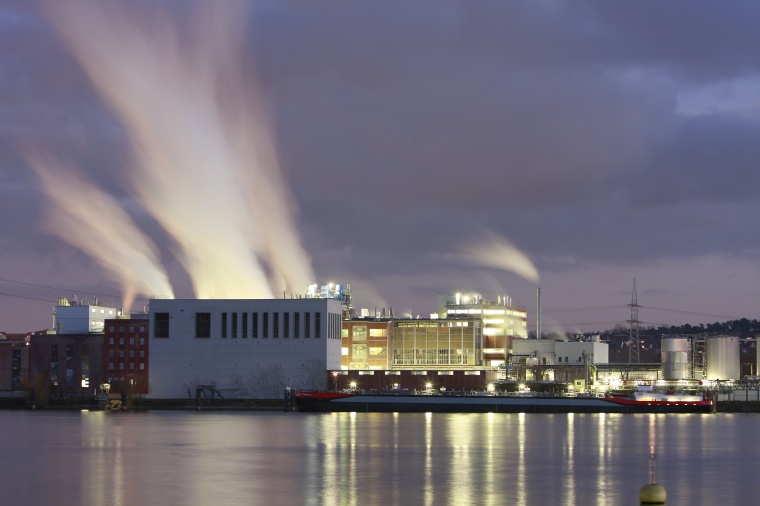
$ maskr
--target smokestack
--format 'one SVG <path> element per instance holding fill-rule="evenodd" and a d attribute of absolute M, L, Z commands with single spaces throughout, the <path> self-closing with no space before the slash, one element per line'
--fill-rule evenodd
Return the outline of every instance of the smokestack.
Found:
<path fill-rule="evenodd" d="M 537 296 L 536 325 L 536 338 L 541 340 L 541 289 L 537 287 Z"/>

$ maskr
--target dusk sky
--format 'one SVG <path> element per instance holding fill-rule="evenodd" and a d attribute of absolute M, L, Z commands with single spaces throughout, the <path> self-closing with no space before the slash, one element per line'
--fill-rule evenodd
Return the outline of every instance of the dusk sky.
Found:
<path fill-rule="evenodd" d="M 634 277 L 638 287 L 639 318 L 645 325 L 703 323 L 758 317 L 760 290 L 758 217 L 760 213 L 760 3 L 695 1 L 303 2 L 271 1 L 245 2 L 137 1 L 129 11 L 87 2 L 0 1 L 0 332 L 26 332 L 52 327 L 52 309 L 58 297 L 99 297 L 102 303 L 141 309 L 150 295 L 252 297 L 304 292 L 306 283 L 349 283 L 356 308 L 393 307 L 396 314 L 428 315 L 435 311 L 438 292 L 478 292 L 487 300 L 503 294 L 528 310 L 528 328 L 535 328 L 536 288 L 542 288 L 543 331 L 602 330 L 627 323 Z"/>

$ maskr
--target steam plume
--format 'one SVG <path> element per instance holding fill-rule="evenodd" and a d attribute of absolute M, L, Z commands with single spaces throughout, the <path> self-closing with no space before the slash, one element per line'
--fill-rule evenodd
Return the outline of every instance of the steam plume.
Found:
<path fill-rule="evenodd" d="M 301 289 L 314 279 L 309 257 L 302 246 L 294 222 L 295 209 L 281 174 L 263 104 L 253 81 L 245 77 L 240 56 L 247 15 L 240 2 L 201 3 L 189 30 L 184 30 L 157 8 L 142 12 L 126 8 L 124 3 L 77 1 L 50 4 L 51 16 L 67 44 L 98 90 L 127 128 L 137 161 L 136 168 L 129 176 L 130 190 L 179 245 L 176 253 L 191 278 L 197 297 L 233 298 L 268 297 L 283 290 Z"/>
<path fill-rule="evenodd" d="M 526 255 L 505 239 L 493 233 L 487 232 L 480 245 L 472 251 L 465 253 L 466 257 L 475 262 L 485 266 L 516 273 L 526 279 L 535 282 L 539 282 L 539 274 L 537 269 L 533 263 Z"/>
<path fill-rule="evenodd" d="M 155 246 L 136 226 L 127 214 L 113 198 L 91 183 L 77 171 L 69 167 L 64 168 L 40 154 L 28 153 L 27 160 L 37 173 L 43 187 L 52 200 L 48 221 L 49 231 L 72 245 L 80 248 L 97 261 L 122 285 L 124 307 L 130 308 L 137 293 L 159 296 L 173 296 L 167 274 L 161 266 Z"/>

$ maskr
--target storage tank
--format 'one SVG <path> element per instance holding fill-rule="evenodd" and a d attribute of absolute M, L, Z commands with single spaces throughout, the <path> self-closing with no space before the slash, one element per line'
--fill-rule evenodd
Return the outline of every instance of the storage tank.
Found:
<path fill-rule="evenodd" d="M 685 336 L 674 336 L 661 339 L 661 358 L 663 375 L 664 381 L 675 380 L 691 379 L 691 370 L 689 358 L 691 347 L 691 342 L 689 338 Z"/>
<path fill-rule="evenodd" d="M 705 378 L 709 380 L 721 379 L 719 380 L 740 379 L 741 374 L 740 367 L 740 351 L 739 338 L 734 336 L 712 336 L 707 338 L 705 344 L 706 366 L 706 371 Z"/>

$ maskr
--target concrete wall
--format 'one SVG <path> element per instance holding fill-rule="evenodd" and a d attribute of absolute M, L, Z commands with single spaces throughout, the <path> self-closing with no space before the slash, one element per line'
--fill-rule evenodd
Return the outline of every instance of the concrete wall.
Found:
<path fill-rule="evenodd" d="M 605 364 L 609 362 L 608 344 L 595 342 L 557 342 L 555 349 L 558 363 L 573 365 L 581 365 L 583 362 L 582 357 L 583 351 L 588 355 L 592 355 L 592 360 L 594 364 Z M 563 359 L 559 363 L 559 357 Z"/>
<path fill-rule="evenodd" d="M 281 397 L 284 386 L 290 386 L 295 389 L 328 389 L 326 371 L 341 369 L 341 305 L 339 301 L 324 299 L 254 299 L 236 300 L 157 299 L 150 302 L 150 398 L 181 398 L 194 397 L 197 385 L 212 385 L 226 397 L 259 398 Z M 211 333 L 209 338 L 196 338 L 196 313 L 211 313 Z M 155 337 L 156 313 L 169 313 L 169 338 Z M 237 337 L 232 337 L 232 313 L 238 314 Z M 265 339 L 262 329 L 264 313 L 268 314 L 269 331 Z M 227 337 L 222 337 L 222 312 L 227 314 Z M 242 335 L 242 313 L 247 313 L 247 338 Z M 258 313 L 258 332 L 254 335 L 252 331 L 253 313 Z M 289 314 L 289 331 L 287 337 L 284 332 L 284 312 Z M 274 334 L 273 321 L 275 312 L 278 316 L 278 338 Z M 307 334 L 305 313 L 310 313 L 311 330 Z M 321 315 L 318 339 L 316 327 L 316 313 Z M 299 316 L 299 333 L 294 328 L 296 312 Z"/>

